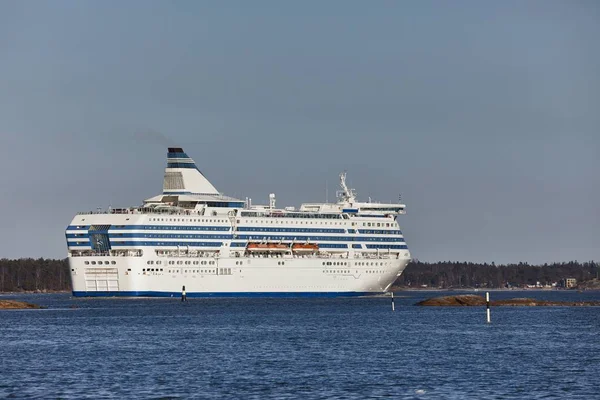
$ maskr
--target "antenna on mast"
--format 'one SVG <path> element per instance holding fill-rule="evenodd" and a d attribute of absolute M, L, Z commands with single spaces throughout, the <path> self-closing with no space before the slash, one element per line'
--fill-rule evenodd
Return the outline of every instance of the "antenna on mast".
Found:
<path fill-rule="evenodd" d="M 346 183 L 346 171 L 345 171 L 340 174 L 340 185 L 342 189 L 342 190 L 339 197 L 341 197 L 342 201 L 346 201 L 352 203 L 356 202 L 355 201 L 355 195 L 353 190 L 348 188 L 347 184 Z"/>

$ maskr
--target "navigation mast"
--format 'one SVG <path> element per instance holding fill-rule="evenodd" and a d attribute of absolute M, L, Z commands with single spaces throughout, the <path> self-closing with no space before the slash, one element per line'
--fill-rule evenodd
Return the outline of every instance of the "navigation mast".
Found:
<path fill-rule="evenodd" d="M 339 194 L 340 199 L 347 202 L 352 203 L 356 202 L 355 196 L 354 189 L 349 189 L 346 183 L 346 173 L 345 171 L 340 174 L 340 185 L 342 189 L 342 190 Z"/>

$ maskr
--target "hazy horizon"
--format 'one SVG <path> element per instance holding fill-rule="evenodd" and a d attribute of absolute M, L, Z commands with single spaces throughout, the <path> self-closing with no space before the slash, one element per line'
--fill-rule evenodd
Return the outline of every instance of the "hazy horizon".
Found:
<path fill-rule="evenodd" d="M 398 219 L 413 257 L 422 261 L 529 262 L 600 260 L 600 81 L 599 72 L 600 3 L 594 1 L 418 2 L 241 2 L 69 1 L 39 2 L 0 1 L 0 127 L 3 228 L 0 234 L 0 258 L 39 257 L 66 258 L 64 230 L 77 211 L 133 206 L 161 192 L 167 145 L 183 147 L 217 189 L 228 195 L 267 204 L 269 193 L 276 193 L 278 207 L 333 199 L 341 170 L 348 170 L 348 181 L 361 200 L 396 201 L 400 193 L 408 213 Z"/>

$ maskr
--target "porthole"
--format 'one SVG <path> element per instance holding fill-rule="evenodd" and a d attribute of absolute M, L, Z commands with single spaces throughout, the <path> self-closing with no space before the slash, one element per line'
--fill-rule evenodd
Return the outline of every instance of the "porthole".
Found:
<path fill-rule="evenodd" d="M 89 261 L 85 261 L 84 263 L 85 265 L 89 265 Z"/>

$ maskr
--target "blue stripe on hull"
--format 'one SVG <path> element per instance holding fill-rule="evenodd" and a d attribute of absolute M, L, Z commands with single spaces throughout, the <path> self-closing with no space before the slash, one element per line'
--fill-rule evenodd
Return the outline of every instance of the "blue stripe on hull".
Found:
<path fill-rule="evenodd" d="M 381 294 L 381 292 L 186 292 L 187 298 L 236 297 L 277 297 L 281 298 L 308 297 L 350 297 L 376 295 Z M 72 291 L 73 297 L 156 297 L 181 298 L 181 292 L 138 291 L 92 291 L 88 292 L 82 291 Z"/>

